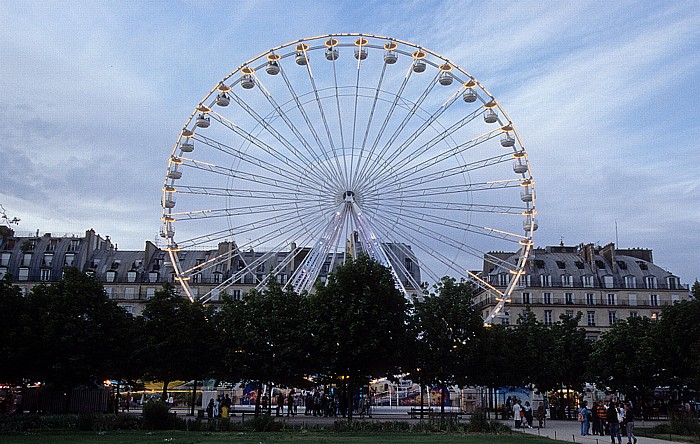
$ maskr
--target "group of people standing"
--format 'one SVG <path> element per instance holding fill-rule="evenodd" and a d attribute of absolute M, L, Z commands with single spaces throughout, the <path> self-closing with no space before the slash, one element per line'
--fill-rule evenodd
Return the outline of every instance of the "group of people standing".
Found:
<path fill-rule="evenodd" d="M 631 402 L 619 402 L 609 401 L 606 406 L 601 400 L 589 409 L 586 401 L 583 401 L 577 412 L 579 422 L 581 426 L 581 435 L 585 436 L 589 435 L 592 427 L 592 434 L 597 435 L 604 436 L 608 434 L 611 438 L 611 444 L 615 444 L 615 440 L 617 437 L 617 443 L 622 444 L 621 430 L 624 429 L 627 437 L 628 444 L 636 444 L 637 440 L 633 432 L 635 415 Z"/>
<path fill-rule="evenodd" d="M 525 401 L 524 404 L 517 398 L 513 399 L 509 396 L 506 402 L 506 409 L 511 413 L 512 413 L 516 428 L 532 428 L 534 418 L 536 417 L 540 428 L 542 427 L 546 416 L 546 410 L 543 403 L 540 404 L 536 412 L 533 412 L 532 406 L 531 406 L 529 401 Z"/>
<path fill-rule="evenodd" d="M 224 396 L 218 395 L 216 399 L 211 398 L 206 408 L 208 419 L 218 418 L 228 418 L 231 412 L 232 401 L 228 394 Z"/>

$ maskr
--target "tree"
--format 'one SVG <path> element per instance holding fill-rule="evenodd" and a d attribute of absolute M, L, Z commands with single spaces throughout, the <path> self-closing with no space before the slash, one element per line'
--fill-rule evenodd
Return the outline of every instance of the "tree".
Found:
<path fill-rule="evenodd" d="M 423 301 L 415 304 L 414 321 L 417 331 L 415 372 L 422 388 L 425 384 L 436 383 L 443 386 L 454 383 L 464 385 L 468 382 L 472 382 L 476 349 L 479 335 L 483 328 L 480 315 L 475 309 L 473 303 L 472 289 L 469 283 L 464 281 L 457 282 L 454 278 L 444 277 L 435 285 L 435 292 L 425 297 Z M 441 399 L 441 409 L 444 413 L 444 387 Z"/>
<path fill-rule="evenodd" d="M 223 350 L 223 365 L 225 373 L 229 378 L 258 382 L 258 393 L 261 393 L 263 383 L 274 383 L 290 386 L 303 384 L 303 378 L 309 368 L 310 360 L 307 332 L 304 330 L 307 323 L 307 298 L 306 293 L 299 295 L 291 289 L 284 290 L 272 278 L 266 289 L 262 291 L 252 290 L 244 295 L 242 300 L 225 299 L 221 310 L 216 317 L 217 329 L 220 334 L 221 341 L 225 346 Z M 256 402 L 256 414 L 259 414 L 259 402 Z"/>
<path fill-rule="evenodd" d="M 594 345 L 589 361 L 589 380 L 599 383 L 613 391 L 619 391 L 630 395 L 652 389 L 659 385 L 659 356 L 654 352 L 656 340 L 658 336 L 656 322 L 646 317 L 636 317 L 616 322 L 612 329 L 602 335 Z"/>
<path fill-rule="evenodd" d="M 67 268 L 61 281 L 47 285 L 36 285 L 27 297 L 24 323 L 29 325 L 29 334 L 24 338 L 27 349 L 31 352 L 31 361 L 24 376 L 35 380 L 44 381 L 52 385 L 66 388 L 85 384 L 100 385 L 104 380 L 113 376 L 126 359 L 126 353 L 130 346 L 133 318 L 107 297 L 101 284 L 91 277 L 74 268 Z"/>
<path fill-rule="evenodd" d="M 0 381 L 10 382 L 15 381 L 19 382 L 27 372 L 28 360 L 27 338 L 29 337 L 30 321 L 27 317 L 27 304 L 18 287 L 13 285 L 8 273 L 0 281 L 0 338 L 3 338 L 0 342 Z"/>
<path fill-rule="evenodd" d="M 654 349 L 654 354 L 659 357 L 659 368 L 662 369 L 663 385 L 678 387 L 688 386 L 695 389 L 700 389 L 700 300 L 697 296 L 694 300 L 680 302 L 663 308 L 658 324 L 657 336 L 655 343 L 659 346 Z"/>
<path fill-rule="evenodd" d="M 138 332 L 139 338 L 133 359 L 141 364 L 144 375 L 163 382 L 162 399 L 166 399 L 169 382 L 179 379 L 187 380 L 200 378 L 212 370 L 213 362 L 212 352 L 216 343 L 215 333 L 209 320 L 212 314 L 199 302 L 191 302 L 177 294 L 172 284 L 166 283 L 161 290 L 155 292 L 154 297 L 147 302 L 142 316 L 138 319 L 140 327 Z"/>
<path fill-rule="evenodd" d="M 552 338 L 551 342 L 553 346 L 549 357 L 551 361 L 546 365 L 553 378 L 549 381 L 543 380 L 537 383 L 539 390 L 549 390 L 554 388 L 554 383 L 570 388 L 582 387 L 585 381 L 587 363 L 593 346 L 586 337 L 586 330 L 578 326 L 583 313 L 578 312 L 576 316 L 562 315 L 559 322 L 554 323 L 550 330 Z"/>
<path fill-rule="evenodd" d="M 318 373 L 329 381 L 347 385 L 348 402 L 352 402 L 355 388 L 368 382 L 371 377 L 396 375 L 405 365 L 409 344 L 413 343 L 408 320 L 408 302 L 396 287 L 389 269 L 364 255 L 356 259 L 340 266 L 329 277 L 327 285 L 319 287 L 315 294 L 310 295 L 311 325 L 313 329 L 312 339 L 320 365 Z M 351 420 L 351 408 L 347 419 Z"/>

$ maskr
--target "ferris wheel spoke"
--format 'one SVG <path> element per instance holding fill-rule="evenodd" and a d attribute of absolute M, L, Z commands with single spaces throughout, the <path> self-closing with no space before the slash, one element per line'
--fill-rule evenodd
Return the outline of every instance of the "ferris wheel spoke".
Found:
<path fill-rule="evenodd" d="M 331 197 L 325 196 L 300 195 L 299 193 L 284 191 L 253 189 L 244 189 L 240 188 L 234 189 L 229 188 L 180 185 L 177 189 L 177 194 L 201 195 L 208 196 L 233 197 L 247 199 L 259 199 L 272 200 L 293 201 L 299 203 L 311 203 L 319 205 L 323 204 L 328 205 L 332 205 L 334 201 Z"/>
<path fill-rule="evenodd" d="M 393 145 L 420 108 L 423 103 L 437 83 L 438 76 L 436 75 L 412 106 L 404 117 L 402 121 L 381 150 L 378 155 L 379 159 L 385 159 L 385 155 L 391 151 L 391 155 L 388 157 L 393 157 L 394 153 L 392 149 Z M 377 171 L 379 162 L 369 165 L 368 169 L 364 172 L 364 176 L 373 176 Z M 359 180 L 364 179 L 361 176 Z"/>
<path fill-rule="evenodd" d="M 424 213 L 420 211 L 403 212 L 399 212 L 386 209 L 385 214 L 397 217 L 401 217 L 419 222 L 427 222 L 439 228 L 449 227 L 477 234 L 477 235 L 491 237 L 516 243 L 527 238 L 521 235 L 500 230 L 489 227 L 484 227 L 462 221 L 440 216 L 434 213 Z M 437 231 L 432 230 L 433 233 L 437 233 Z M 425 224 L 420 226 L 425 228 Z"/>
<path fill-rule="evenodd" d="M 294 217 L 298 217 L 298 211 L 295 210 L 276 215 L 243 224 L 223 230 L 221 230 L 187 239 L 180 243 L 180 247 L 189 247 L 204 243 L 210 243 L 215 242 L 230 236 L 235 233 L 243 233 L 254 230 L 263 228 L 268 229 L 276 225 L 280 225 L 289 224 L 290 220 L 294 220 Z"/>
<path fill-rule="evenodd" d="M 393 115 L 396 108 L 413 72 L 413 70 L 409 67 L 397 92 L 394 96 L 394 99 L 391 104 L 377 135 L 372 145 L 366 160 L 361 168 L 358 172 L 358 183 L 365 176 L 364 172 L 368 165 L 371 161 L 383 135 Z M 356 181 L 354 179 L 350 186 L 354 186 Z"/>
<path fill-rule="evenodd" d="M 400 159 L 409 147 L 422 135 L 425 130 L 433 125 L 437 120 L 457 99 L 461 93 L 461 88 L 453 93 L 440 107 L 413 132 L 405 138 L 404 142 L 400 145 L 392 152 L 391 157 L 395 159 Z M 412 158 L 416 155 L 413 151 L 408 154 L 408 158 Z M 380 170 L 379 173 L 380 177 L 377 179 L 381 180 L 381 174 L 386 172 L 386 170 Z M 401 164 L 400 160 L 396 161 L 396 163 Z"/>
<path fill-rule="evenodd" d="M 236 207 L 232 207 L 217 209 L 198 210 L 178 212 L 171 213 L 170 216 L 176 221 L 195 220 L 213 218 L 234 216 L 244 214 L 258 214 L 261 212 L 274 212 L 285 211 L 296 208 L 294 203 L 285 202 L 281 204 L 247 205 Z"/>
<path fill-rule="evenodd" d="M 451 178 L 455 176 L 504 163 L 512 161 L 512 154 L 506 153 L 473 162 L 426 174 L 412 178 L 410 172 L 403 176 L 406 180 L 402 181 L 400 185 L 404 190 L 426 183 L 436 183 L 444 179 Z"/>
<path fill-rule="evenodd" d="M 347 183 L 346 177 L 343 176 L 343 170 L 340 164 L 339 159 L 333 139 L 329 124 L 326 116 L 315 80 L 312 71 L 310 62 L 306 66 L 310 81 L 319 111 L 333 155 L 336 164 L 337 172 L 340 176 L 343 183 Z M 320 144 L 322 150 L 325 154 L 325 151 Z"/>
<path fill-rule="evenodd" d="M 490 260 L 495 264 L 509 270 L 515 270 L 515 265 L 487 253 L 478 249 L 464 244 L 465 243 L 422 226 L 419 232 L 429 239 L 439 243 L 442 249 L 448 249 L 461 252 L 467 254 L 480 260 Z M 402 233 L 403 235 L 411 237 L 411 242 L 429 250 L 447 260 L 447 257 L 437 251 L 415 236 L 410 234 L 412 227 L 401 220 L 392 220 L 388 223 L 393 223 L 392 229 Z M 448 261 L 454 263 L 453 259 Z M 381 220 L 388 220 L 382 217 Z"/>
<path fill-rule="evenodd" d="M 444 162 L 452 160 L 463 153 L 475 148 L 480 145 L 494 138 L 500 131 L 494 130 L 462 143 L 454 146 L 431 157 L 426 159 L 420 160 L 416 163 L 407 162 L 402 165 L 398 165 L 393 169 L 387 169 L 375 179 L 371 182 L 373 184 L 380 181 L 386 181 L 394 183 L 402 178 L 410 176 L 429 167 L 433 167 Z"/>
<path fill-rule="evenodd" d="M 241 161 L 245 162 L 278 174 L 284 173 L 286 177 L 293 177 L 299 174 L 282 167 L 280 165 L 263 160 L 260 156 L 254 156 L 211 138 L 198 134 L 193 138 L 217 150 L 230 155 Z M 248 132 L 242 129 L 224 117 L 219 114 L 212 114 L 221 124 L 230 129 L 247 141 L 255 145 L 274 158 L 282 162 L 288 167 L 294 168 L 298 171 L 305 169 L 304 165 L 308 165 L 308 160 L 301 159 L 304 163 L 300 164 Z M 317 173 L 310 175 L 314 182 L 323 186 L 329 180 Z M 296 155 L 296 150 L 293 151 Z"/>
<path fill-rule="evenodd" d="M 320 165 L 324 165 L 328 170 L 332 169 L 332 161 L 331 163 L 327 152 L 324 148 L 319 136 L 304 107 L 294 89 L 282 66 L 280 64 L 280 72 L 289 91 L 296 105 L 296 107 L 302 116 L 312 136 L 316 142 L 319 150 L 327 162 L 325 164 L 320 157 L 316 155 L 310 144 L 306 143 L 306 147 L 313 153 Z M 341 172 L 333 169 L 331 174 L 336 180 L 336 184 L 341 187 L 343 187 Z"/>
<path fill-rule="evenodd" d="M 379 191 L 368 193 L 369 198 L 381 196 L 383 198 L 410 198 L 430 196 L 435 196 L 460 193 L 482 191 L 521 187 L 521 182 L 517 180 L 507 179 L 486 182 L 450 185 L 444 185 L 420 188 L 416 188 L 406 191 L 399 189 L 393 190 L 389 190 L 385 192 Z"/>
<path fill-rule="evenodd" d="M 439 210 L 452 211 L 461 213 L 466 212 L 503 214 L 512 215 L 522 215 L 525 208 L 514 206 L 495 205 L 455 202 L 450 200 L 445 202 L 430 200 L 431 201 L 421 200 L 403 199 L 400 204 L 389 200 L 381 204 L 398 209 L 405 208 L 410 209 L 417 208 L 429 210 Z"/>
<path fill-rule="evenodd" d="M 335 181 L 335 186 L 341 186 L 337 174 L 331 172 L 331 170 L 323 164 L 315 151 L 287 115 L 268 90 L 260 79 L 256 77 L 260 88 L 258 88 L 273 109 L 275 114 L 284 122 L 286 126 L 294 135 L 299 142 L 305 149 L 312 159 L 307 158 L 306 156 L 276 130 L 251 109 L 248 113 L 260 122 L 264 123 L 269 131 L 277 136 L 289 150 L 302 159 L 305 165 L 317 165 L 320 173 L 324 174 L 327 181 Z M 296 95 L 292 92 L 293 99 L 298 107 L 302 107 L 301 112 L 303 113 L 303 106 Z M 280 64 L 280 71 L 282 72 Z"/>
<path fill-rule="evenodd" d="M 358 156 L 357 164 L 355 170 L 360 171 L 361 164 L 364 152 L 369 135 L 370 130 L 373 120 L 380 93 L 386 70 L 387 65 L 385 62 L 382 66 L 382 70 L 379 77 L 368 118 L 362 142 Z"/>

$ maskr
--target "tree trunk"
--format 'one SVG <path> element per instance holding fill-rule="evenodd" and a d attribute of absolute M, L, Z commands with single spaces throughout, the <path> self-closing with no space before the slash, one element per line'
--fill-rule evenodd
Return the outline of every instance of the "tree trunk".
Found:
<path fill-rule="evenodd" d="M 422 420 L 424 417 L 424 388 L 422 378 L 419 382 L 420 386 L 420 419 Z"/>
<path fill-rule="evenodd" d="M 114 404 L 114 413 L 117 414 L 119 413 L 119 409 L 120 391 L 120 380 L 117 380 L 116 392 L 115 399 L 116 402 Z"/>
<path fill-rule="evenodd" d="M 167 400 L 168 390 L 168 386 L 170 381 L 166 380 L 164 381 L 163 382 L 163 388 L 161 396 L 161 402 L 165 403 Z"/>
<path fill-rule="evenodd" d="M 441 394 L 440 396 L 441 402 L 441 415 L 444 415 L 445 409 L 445 387 L 446 386 L 442 385 L 440 390 Z"/>
<path fill-rule="evenodd" d="M 195 416 L 196 397 L 197 393 L 197 381 L 196 378 L 193 382 L 192 398 L 191 411 L 191 416 Z"/>
<path fill-rule="evenodd" d="M 354 402 L 354 386 L 352 382 L 351 382 L 347 384 L 348 390 L 348 410 L 347 414 L 348 419 L 348 423 L 351 423 L 352 419 L 354 405 L 353 400 Z"/>
<path fill-rule="evenodd" d="M 262 381 L 258 381 L 258 386 L 256 398 L 255 411 L 254 416 L 256 417 L 258 416 L 260 412 L 262 391 Z"/>

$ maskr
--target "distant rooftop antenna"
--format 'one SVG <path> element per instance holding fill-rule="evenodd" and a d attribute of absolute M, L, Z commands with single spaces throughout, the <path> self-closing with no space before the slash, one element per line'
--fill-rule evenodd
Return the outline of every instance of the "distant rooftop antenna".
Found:
<path fill-rule="evenodd" d="M 619 246 L 618 229 L 618 224 L 616 220 L 615 221 L 615 243 L 618 248 Z"/>

